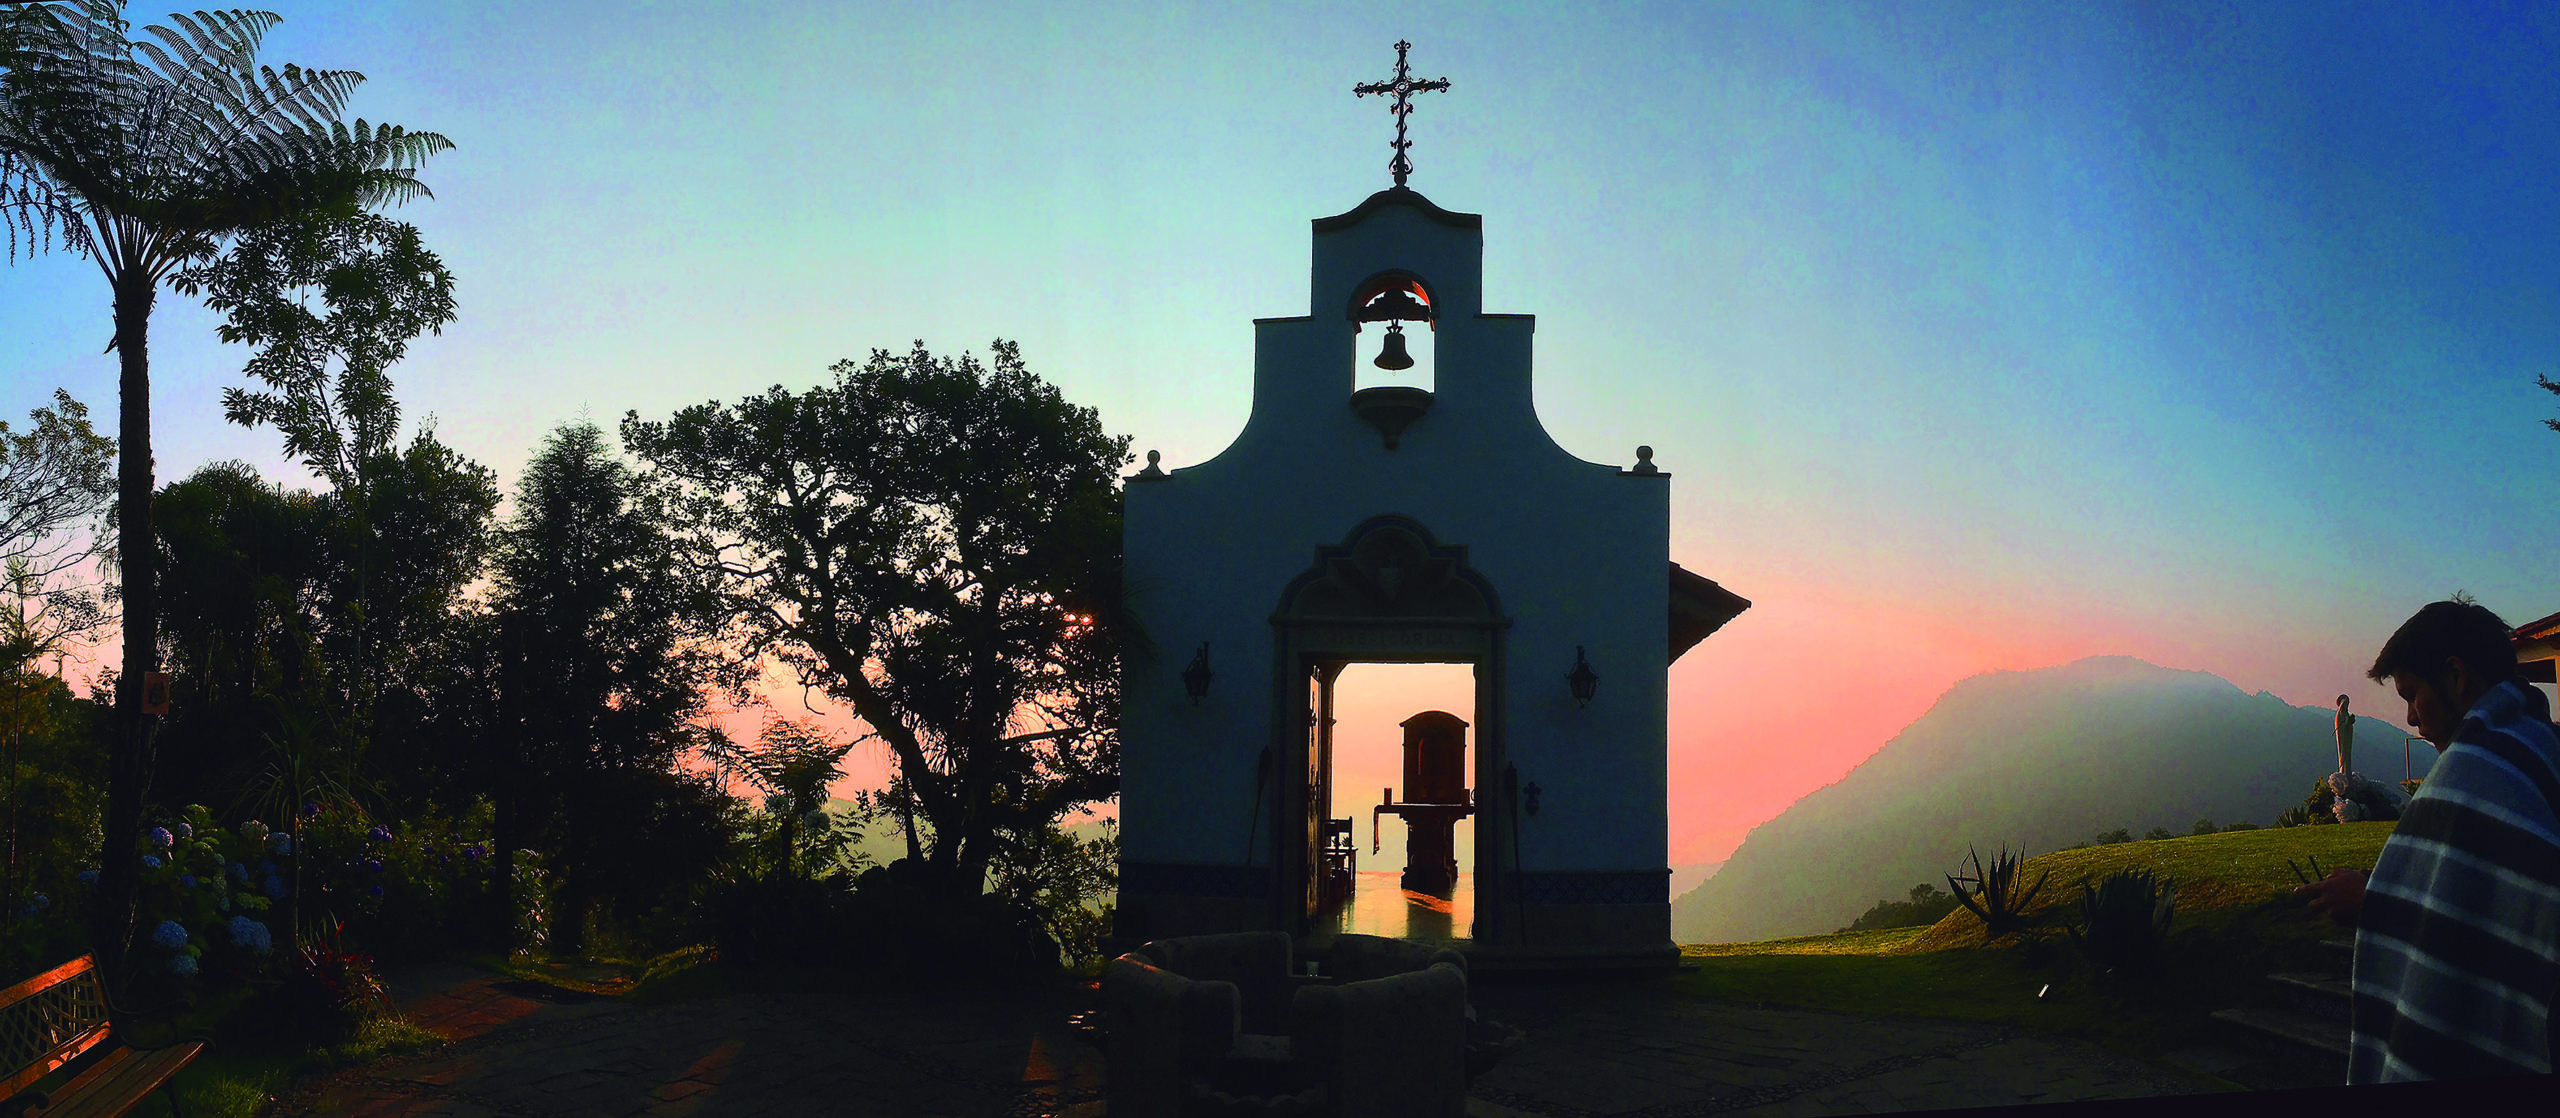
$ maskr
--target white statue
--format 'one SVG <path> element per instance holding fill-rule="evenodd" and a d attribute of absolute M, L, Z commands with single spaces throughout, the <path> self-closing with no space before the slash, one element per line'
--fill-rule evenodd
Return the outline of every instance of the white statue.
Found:
<path fill-rule="evenodd" d="M 2339 768 L 2325 780 L 2333 796 L 2332 813 L 2340 823 L 2373 820 L 2397 820 L 2411 799 L 2405 790 L 2395 785 L 2371 780 L 2352 770 L 2352 746 L 2355 718 L 2350 712 L 2349 696 L 2340 695 L 2334 725 Z"/>

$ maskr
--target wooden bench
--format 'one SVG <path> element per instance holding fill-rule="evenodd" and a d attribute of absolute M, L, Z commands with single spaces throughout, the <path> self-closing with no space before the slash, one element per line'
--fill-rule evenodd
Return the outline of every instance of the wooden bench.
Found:
<path fill-rule="evenodd" d="M 204 1040 L 191 1038 L 160 1046 L 135 1046 L 112 1023 L 125 1016 L 112 1003 L 92 958 L 84 956 L 0 992 L 0 1073 L 0 1114 L 22 1113 L 33 1118 L 102 1118 L 129 1113 L 208 1047 Z M 84 1063 L 67 1082 L 44 1092 L 28 1088 L 75 1061 Z"/>

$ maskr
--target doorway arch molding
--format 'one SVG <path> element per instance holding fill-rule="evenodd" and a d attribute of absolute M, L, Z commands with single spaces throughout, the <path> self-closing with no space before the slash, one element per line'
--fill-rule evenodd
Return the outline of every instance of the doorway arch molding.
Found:
<path fill-rule="evenodd" d="M 1504 723 L 1507 676 L 1506 637 L 1513 624 L 1493 583 L 1469 563 L 1466 546 L 1442 543 L 1421 521 L 1389 513 L 1363 520 L 1337 544 L 1316 547 L 1310 565 L 1284 587 L 1269 618 L 1273 632 L 1271 754 L 1285 772 L 1302 771 L 1306 778 L 1277 780 L 1266 805 L 1274 819 L 1302 821 L 1294 828 L 1272 828 L 1275 925 L 1304 933 L 1313 914 L 1320 826 L 1330 811 L 1330 695 L 1333 681 L 1349 663 L 1467 663 L 1475 677 L 1472 785 L 1478 803 L 1488 805 L 1474 828 L 1475 942 L 1508 943 L 1504 905 L 1514 891 L 1498 885 L 1513 878 L 1508 846 L 1511 823 L 1492 794 L 1508 761 Z"/>

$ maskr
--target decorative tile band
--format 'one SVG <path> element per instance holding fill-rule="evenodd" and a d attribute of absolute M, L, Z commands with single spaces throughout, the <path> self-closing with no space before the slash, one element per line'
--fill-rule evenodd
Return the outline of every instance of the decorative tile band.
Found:
<path fill-rule="evenodd" d="M 1523 901 L 1532 904 L 1668 904 L 1669 869 L 1643 871 L 1529 871 L 1522 874 L 1520 885 Z"/>
<path fill-rule="evenodd" d="M 1227 898 L 1261 899 L 1271 896 L 1273 885 L 1272 869 L 1267 866 L 1241 866 L 1122 862 L 1119 867 L 1119 889 L 1125 893 Z"/>

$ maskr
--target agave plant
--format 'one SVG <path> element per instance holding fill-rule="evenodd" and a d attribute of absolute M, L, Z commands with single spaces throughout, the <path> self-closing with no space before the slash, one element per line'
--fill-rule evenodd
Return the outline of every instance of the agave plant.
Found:
<path fill-rule="evenodd" d="M 2026 926 L 2026 914 L 2049 875 L 2049 870 L 2039 876 L 2032 885 L 2021 888 L 2024 851 L 2013 854 L 2002 848 L 1988 868 L 1983 865 L 1976 850 L 1969 847 L 1970 874 L 1965 876 L 1948 875 L 1946 879 L 1957 902 L 1980 919 L 1990 934 L 1995 936 L 2019 930 Z"/>
<path fill-rule="evenodd" d="M 2118 871 L 2100 880 L 2095 887 L 2083 880 L 2078 926 L 2065 925 L 2076 946 L 2095 965 L 2107 970 L 2130 972 L 2146 970 L 2155 961 L 2175 914 L 2175 879 L 2156 879 L 2150 869 Z"/>

